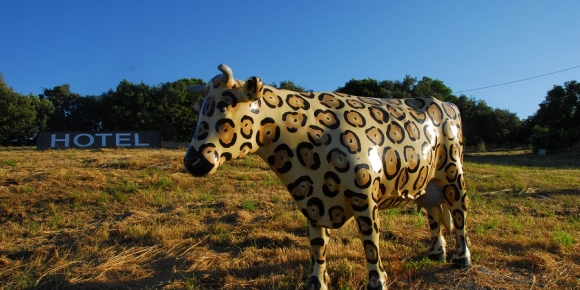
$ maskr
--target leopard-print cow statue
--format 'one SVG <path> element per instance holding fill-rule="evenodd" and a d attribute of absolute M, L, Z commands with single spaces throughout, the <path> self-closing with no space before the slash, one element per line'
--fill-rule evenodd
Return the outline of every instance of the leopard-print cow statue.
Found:
<path fill-rule="evenodd" d="M 432 237 L 429 259 L 444 260 L 446 243 L 441 230 L 442 225 L 449 229 L 454 228 L 457 246 L 451 259 L 452 267 L 465 267 L 471 264 L 465 222 L 468 203 L 462 165 L 463 150 L 460 114 L 456 106 L 430 97 L 403 99 L 379 99 L 335 93 L 302 93 L 278 89 L 265 85 L 259 77 L 251 77 L 245 81 L 235 80 L 229 67 L 222 64 L 217 68 L 223 73 L 215 77 L 205 86 L 188 87 L 188 91 L 206 96 L 201 105 L 197 128 L 184 159 L 185 169 L 194 176 L 206 176 L 215 172 L 223 162 L 255 153 L 266 161 L 288 190 L 308 221 L 308 235 L 313 263 L 313 269 L 309 282 L 309 289 L 327 289 L 328 278 L 325 253 L 329 238 L 328 229 L 340 228 L 353 217 L 357 223 L 368 266 L 368 289 L 386 289 L 386 275 L 379 256 L 379 210 L 400 207 L 413 202 L 420 208 L 426 208 Z"/>

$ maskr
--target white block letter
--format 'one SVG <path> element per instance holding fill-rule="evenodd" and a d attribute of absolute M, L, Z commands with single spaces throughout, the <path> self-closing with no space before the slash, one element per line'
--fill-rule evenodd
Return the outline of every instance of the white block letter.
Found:
<path fill-rule="evenodd" d="M 112 133 L 96 133 L 95 136 L 98 136 L 102 138 L 101 145 L 102 147 L 106 147 L 107 143 L 106 145 L 106 139 L 108 136 L 112 136 Z"/>
<path fill-rule="evenodd" d="M 81 148 L 86 147 L 92 146 L 94 142 L 94 137 L 91 135 L 86 133 L 82 133 L 82 134 L 77 135 L 73 138 L 73 142 L 76 146 Z M 83 144 L 78 143 L 78 139 L 83 136 L 87 136 L 89 138 L 89 142 L 88 143 L 83 145 Z"/>
<path fill-rule="evenodd" d="M 135 133 L 135 146 L 149 146 L 149 143 L 138 143 L 140 142 L 139 139 L 139 133 Z"/>
<path fill-rule="evenodd" d="M 52 134 L 51 137 L 51 148 L 56 148 L 56 142 L 64 142 L 64 148 L 68 148 L 69 146 L 69 134 L 65 134 L 65 138 L 63 139 L 56 139 L 56 134 Z"/>
<path fill-rule="evenodd" d="M 130 133 L 117 133 L 116 136 L 116 146 L 131 146 L 130 141 Z M 121 144 L 122 141 L 129 141 L 129 143 L 127 143 Z M 126 138 L 122 138 L 123 135 Z"/>

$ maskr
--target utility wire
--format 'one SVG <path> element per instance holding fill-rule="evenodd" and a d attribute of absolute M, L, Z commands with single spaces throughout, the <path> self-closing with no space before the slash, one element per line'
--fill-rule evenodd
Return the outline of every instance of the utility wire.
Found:
<path fill-rule="evenodd" d="M 459 93 L 473 91 L 485 89 L 495 87 L 501 86 L 514 83 L 525 81 L 537 78 L 562 72 L 578 68 L 580 68 L 580 64 L 576 66 L 561 70 L 540 75 L 536 76 L 509 82 L 503 83 L 472 89 L 465 90 L 453 92 L 455 93 Z"/>

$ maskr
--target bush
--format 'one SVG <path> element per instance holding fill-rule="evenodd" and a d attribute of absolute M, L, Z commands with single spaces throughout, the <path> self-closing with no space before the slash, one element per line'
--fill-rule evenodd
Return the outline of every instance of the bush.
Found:
<path fill-rule="evenodd" d="M 477 143 L 477 151 L 480 152 L 484 152 L 488 151 L 486 149 L 486 145 L 484 141 L 481 141 Z"/>
<path fill-rule="evenodd" d="M 550 151 L 566 148 L 570 146 L 570 141 L 574 139 L 571 133 L 561 128 L 552 128 L 544 127 L 536 125 L 532 129 L 532 134 L 530 137 L 530 142 L 534 150 L 541 149 L 546 149 Z"/>

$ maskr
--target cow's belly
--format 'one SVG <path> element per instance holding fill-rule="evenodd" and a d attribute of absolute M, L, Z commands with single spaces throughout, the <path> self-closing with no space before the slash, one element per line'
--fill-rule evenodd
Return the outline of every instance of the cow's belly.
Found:
<path fill-rule="evenodd" d="M 335 176 L 328 175 L 320 177 L 314 176 L 319 172 L 294 178 L 299 181 L 290 182 L 288 187 L 297 204 L 298 208 L 309 220 L 314 222 L 318 225 L 330 228 L 339 228 L 350 220 L 358 212 L 369 212 L 375 205 L 380 209 L 385 209 L 401 207 L 413 202 L 423 194 L 428 181 L 432 178 L 432 174 L 426 169 L 419 168 L 410 173 L 407 168 L 402 169 L 397 177 L 389 180 L 380 172 L 369 172 L 354 174 L 348 173 Z"/>
<path fill-rule="evenodd" d="M 377 202 L 380 209 L 397 208 L 405 205 L 415 200 L 424 194 L 428 182 L 433 178 L 434 172 L 428 165 L 418 167 L 418 168 L 411 172 L 408 167 L 401 169 L 397 176 L 391 179 L 383 178 L 382 185 L 385 189 L 384 194 L 379 197 Z"/>
<path fill-rule="evenodd" d="M 389 149 L 367 147 L 359 153 L 350 155 L 333 150 L 322 153 L 322 148 L 314 148 L 314 153 L 322 156 L 320 166 L 314 170 L 306 167 L 294 166 L 288 172 L 280 173 L 275 165 L 273 168 L 296 202 L 299 209 L 311 222 L 330 228 L 339 228 L 359 212 L 367 214 L 376 206 L 380 209 L 395 208 L 403 206 L 415 200 L 422 195 L 429 180 L 433 178 L 435 172 L 432 147 L 427 144 L 420 146 L 403 145 Z M 301 164 L 295 157 L 294 164 Z"/>

